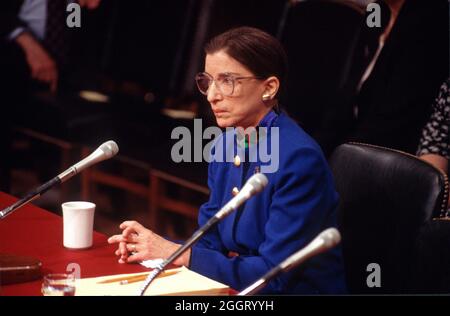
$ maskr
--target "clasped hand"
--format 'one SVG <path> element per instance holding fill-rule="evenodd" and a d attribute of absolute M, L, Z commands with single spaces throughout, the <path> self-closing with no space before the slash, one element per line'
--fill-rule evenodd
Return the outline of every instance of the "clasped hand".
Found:
<path fill-rule="evenodd" d="M 166 259 L 181 246 L 173 242 L 169 241 L 148 229 L 136 221 L 125 221 L 118 226 L 122 230 L 121 234 L 111 236 L 108 240 L 108 243 L 113 244 L 117 243 L 118 247 L 115 253 L 119 258 L 119 263 L 134 263 L 146 260 L 162 258 L 162 259 Z M 183 265 L 187 267 L 189 263 L 190 251 L 189 250 L 172 263 L 178 266 Z"/>

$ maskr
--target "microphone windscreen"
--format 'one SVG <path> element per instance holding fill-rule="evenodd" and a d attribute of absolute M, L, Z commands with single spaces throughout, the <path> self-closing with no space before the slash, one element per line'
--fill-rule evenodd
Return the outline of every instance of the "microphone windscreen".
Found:
<path fill-rule="evenodd" d="M 111 140 L 102 144 L 99 148 L 102 152 L 103 151 L 106 157 L 106 158 L 110 158 L 114 156 L 119 152 L 119 148 L 116 142 L 115 142 Z"/>
<path fill-rule="evenodd" d="M 259 192 L 263 190 L 266 185 L 267 187 L 268 181 L 268 180 L 266 176 L 264 174 L 260 173 L 256 173 L 252 177 L 251 176 L 247 182 L 247 185 L 251 186 L 251 190 L 252 194 L 258 193 Z"/>
<path fill-rule="evenodd" d="M 322 239 L 327 250 L 328 249 L 332 248 L 335 246 L 341 241 L 341 236 L 339 232 L 336 228 L 328 228 L 321 233 L 319 234 L 318 239 Z"/>

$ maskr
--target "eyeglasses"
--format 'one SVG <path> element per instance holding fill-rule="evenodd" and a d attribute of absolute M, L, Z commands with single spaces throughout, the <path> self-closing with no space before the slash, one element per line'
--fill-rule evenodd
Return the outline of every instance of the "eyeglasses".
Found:
<path fill-rule="evenodd" d="M 218 78 L 214 79 L 211 75 L 205 72 L 197 74 L 195 78 L 197 86 L 199 90 L 202 94 L 207 95 L 209 89 L 214 81 L 216 87 L 222 95 L 227 96 L 231 96 L 234 92 L 236 84 L 236 80 L 249 79 L 262 79 L 261 77 L 251 76 L 236 76 L 228 73 L 220 74 Z"/>

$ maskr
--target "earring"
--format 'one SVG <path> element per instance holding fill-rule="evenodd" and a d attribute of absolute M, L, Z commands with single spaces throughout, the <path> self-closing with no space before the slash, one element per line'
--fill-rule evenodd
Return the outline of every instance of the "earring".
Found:
<path fill-rule="evenodd" d="M 267 101 L 271 99 L 271 95 L 267 93 L 263 95 L 262 94 L 262 99 L 263 101 Z"/>

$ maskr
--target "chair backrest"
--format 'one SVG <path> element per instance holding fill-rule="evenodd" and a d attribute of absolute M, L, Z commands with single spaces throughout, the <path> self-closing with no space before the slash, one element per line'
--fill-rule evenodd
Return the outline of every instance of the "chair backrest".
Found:
<path fill-rule="evenodd" d="M 422 226 L 434 217 L 445 216 L 446 201 L 448 197 L 448 181 L 446 175 L 427 163 L 409 154 L 381 147 L 363 144 L 350 143 L 338 146 L 329 160 L 335 180 L 337 190 L 340 195 L 339 222 L 341 231 L 347 282 L 350 293 L 405 293 L 410 283 L 412 266 L 411 260 L 415 242 Z"/>

